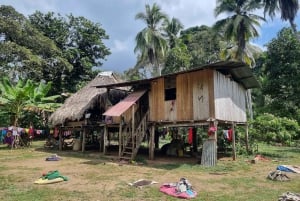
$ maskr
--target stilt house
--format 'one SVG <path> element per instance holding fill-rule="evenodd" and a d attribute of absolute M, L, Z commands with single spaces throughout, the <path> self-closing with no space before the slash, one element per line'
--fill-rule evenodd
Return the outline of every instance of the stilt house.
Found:
<path fill-rule="evenodd" d="M 129 87 L 128 96 L 104 112 L 103 115 L 112 118 L 112 122 L 104 124 L 104 146 L 106 146 L 107 132 L 110 127 L 117 127 L 119 131 L 119 157 L 122 159 L 133 159 L 136 155 L 142 140 L 149 130 L 150 135 L 149 150 L 150 159 L 154 159 L 154 142 L 155 128 L 159 126 L 168 126 L 172 127 L 187 126 L 195 126 L 204 125 L 217 127 L 220 124 L 229 124 L 233 129 L 236 124 L 247 125 L 247 118 L 246 114 L 247 102 L 247 90 L 260 86 L 248 66 L 240 62 L 220 62 L 206 65 L 190 70 L 148 79 L 127 82 L 97 85 L 96 88 L 105 88 L 109 92 L 113 89 L 120 87 Z M 216 161 L 216 142 L 217 138 L 215 135 L 209 139 L 208 146 L 203 145 L 202 160 L 203 165 L 214 165 Z"/>
<path fill-rule="evenodd" d="M 73 135 L 77 133 L 80 135 L 80 139 L 85 138 L 82 140 L 80 140 L 80 146 L 77 146 L 84 152 L 87 141 L 90 145 L 95 144 L 99 146 L 99 141 L 103 133 L 101 133 L 103 129 L 103 125 L 105 121 L 105 116 L 102 115 L 110 106 L 119 102 L 126 95 L 124 91 L 119 89 L 110 90 L 108 95 L 106 88 L 96 88 L 92 86 L 99 85 L 104 85 L 115 84 L 121 81 L 120 79 L 115 76 L 112 72 L 101 72 L 91 81 L 84 87 L 74 94 L 67 98 L 63 105 L 59 108 L 50 116 L 49 121 L 59 132 L 60 144 L 59 142 L 60 150 L 64 149 L 63 148 L 62 140 L 64 133 L 71 134 Z"/>

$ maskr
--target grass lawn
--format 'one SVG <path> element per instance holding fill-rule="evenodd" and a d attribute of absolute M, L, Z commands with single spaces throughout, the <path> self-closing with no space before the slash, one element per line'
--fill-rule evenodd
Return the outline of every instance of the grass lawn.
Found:
<path fill-rule="evenodd" d="M 56 200 L 65 201 L 95 201 L 128 200 L 132 201 L 149 200 L 179 200 L 159 192 L 159 188 L 163 183 L 176 182 L 182 177 L 187 178 L 199 195 L 193 200 L 210 201 L 239 201 L 243 200 L 252 201 L 276 201 L 281 194 L 288 192 L 300 193 L 300 174 L 286 173 L 292 180 L 285 182 L 266 180 L 268 173 L 275 170 L 278 165 L 295 165 L 300 166 L 300 148 L 286 147 L 273 147 L 265 145 L 259 145 L 259 154 L 270 160 L 260 161 L 254 164 L 249 162 L 255 156 L 239 156 L 235 162 L 230 158 L 220 158 L 216 167 L 204 167 L 197 164 L 197 159 L 169 158 L 157 158 L 153 161 L 149 161 L 146 156 L 138 156 L 147 164 L 119 164 L 115 156 L 110 155 L 104 156 L 98 152 L 82 152 L 43 150 L 43 141 L 35 141 L 31 148 L 9 150 L 5 145 L 0 145 L 0 200 L 11 201 L 51 201 Z M 56 169 L 64 176 L 68 177 L 68 181 L 64 181 L 56 184 L 39 185 L 32 183 L 45 173 Z M 139 179 L 149 179 L 159 182 L 141 189 L 130 186 L 126 183 L 135 181 Z M 58 154 L 63 159 L 59 161 L 46 161 L 45 158 L 54 153 Z"/>

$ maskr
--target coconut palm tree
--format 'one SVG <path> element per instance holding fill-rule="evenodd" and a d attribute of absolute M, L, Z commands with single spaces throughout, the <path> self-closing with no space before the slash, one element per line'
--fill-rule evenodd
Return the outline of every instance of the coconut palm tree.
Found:
<path fill-rule="evenodd" d="M 255 11 L 263 6 L 256 0 L 217 0 L 217 5 L 215 9 L 215 15 L 217 16 L 224 13 L 230 14 L 227 18 L 217 21 L 214 26 L 215 30 L 223 34 L 224 38 L 229 42 L 234 42 L 234 47 L 236 44 L 236 51 L 232 51 L 235 52 L 231 59 L 240 61 L 247 62 L 247 58 L 250 58 L 251 56 L 247 54 L 247 44 L 249 41 L 251 39 L 259 36 L 258 32 L 256 28 L 260 26 L 260 21 L 264 21 L 266 19 L 251 12 Z M 251 92 L 252 91 L 248 90 L 246 95 L 247 103 L 249 114 L 251 120 L 253 117 L 252 104 L 251 96 Z"/>
<path fill-rule="evenodd" d="M 216 31 L 221 33 L 228 42 L 232 41 L 236 44 L 237 48 L 234 55 L 233 59 L 241 61 L 245 61 L 244 57 L 246 54 L 246 43 L 251 39 L 259 36 L 257 29 L 260 25 L 260 21 L 264 21 L 264 18 L 255 14 L 250 13 L 262 7 L 259 3 L 255 0 L 217 0 L 217 5 L 214 11 L 216 16 L 225 13 L 229 15 L 227 18 L 217 21 L 213 27 Z"/>
<path fill-rule="evenodd" d="M 177 19 L 176 18 L 172 18 L 171 20 L 166 19 L 163 24 L 164 28 L 165 34 L 164 34 L 166 38 L 168 38 L 169 47 L 172 49 L 173 48 L 176 46 L 176 41 L 178 37 L 177 37 L 179 33 L 184 27 L 182 23 Z"/>
<path fill-rule="evenodd" d="M 153 69 L 154 75 L 159 75 L 158 71 L 160 63 L 161 57 L 165 56 L 167 49 L 167 42 L 162 34 L 162 24 L 165 19 L 167 19 L 167 15 L 163 13 L 158 5 L 155 2 L 152 7 L 146 3 L 145 9 L 146 9 L 145 13 L 141 12 L 136 14 L 135 18 L 143 21 L 146 25 L 146 27 L 136 35 L 136 46 L 134 50 L 135 53 L 138 53 L 142 56 L 138 57 L 152 65 Z"/>
<path fill-rule="evenodd" d="M 294 21 L 296 16 L 299 9 L 299 1 L 297 0 L 262 0 L 262 2 L 264 5 L 264 13 L 269 15 L 272 19 L 275 15 L 275 11 L 280 11 L 281 15 L 281 19 L 285 21 L 289 21 L 290 24 L 295 34 L 297 32 L 296 25 Z"/>

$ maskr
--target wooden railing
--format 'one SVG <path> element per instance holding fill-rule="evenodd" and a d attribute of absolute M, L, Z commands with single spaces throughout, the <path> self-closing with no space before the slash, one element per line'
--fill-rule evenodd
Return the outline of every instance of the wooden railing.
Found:
<path fill-rule="evenodd" d="M 147 132 L 147 122 L 148 118 L 149 110 L 148 110 L 139 122 L 136 128 L 133 129 L 131 125 L 131 120 L 125 126 L 122 130 L 122 148 L 120 158 L 129 159 L 133 159 L 136 155 L 144 137 Z"/>

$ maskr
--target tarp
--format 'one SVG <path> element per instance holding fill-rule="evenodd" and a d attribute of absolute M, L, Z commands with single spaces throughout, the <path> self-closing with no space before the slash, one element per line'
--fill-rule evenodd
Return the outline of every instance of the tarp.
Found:
<path fill-rule="evenodd" d="M 103 115 L 110 116 L 120 116 L 132 106 L 146 91 L 147 90 L 142 90 L 144 91 L 139 91 L 133 92 L 130 94 L 124 99 L 118 103 L 107 110 Z"/>

